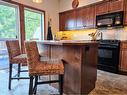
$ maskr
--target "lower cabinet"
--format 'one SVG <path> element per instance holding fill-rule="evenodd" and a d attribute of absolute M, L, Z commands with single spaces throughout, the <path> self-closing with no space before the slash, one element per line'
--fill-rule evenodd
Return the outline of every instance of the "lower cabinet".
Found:
<path fill-rule="evenodd" d="M 120 63 L 119 68 L 120 66 L 120 71 L 127 72 L 127 42 L 121 42 L 120 49 Z"/>

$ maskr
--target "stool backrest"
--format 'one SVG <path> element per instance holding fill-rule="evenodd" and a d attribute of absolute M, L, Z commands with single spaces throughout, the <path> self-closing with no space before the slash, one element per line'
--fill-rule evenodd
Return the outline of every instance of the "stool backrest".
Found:
<path fill-rule="evenodd" d="M 40 60 L 39 51 L 38 53 L 37 43 L 34 41 L 28 41 L 30 42 L 25 42 L 25 46 L 27 57 L 28 64 L 29 68 L 30 69 L 34 68 L 36 65 Z"/>
<path fill-rule="evenodd" d="M 8 52 L 10 61 L 12 59 L 14 59 L 12 58 L 21 54 L 20 46 L 19 45 L 19 41 L 17 40 L 10 40 L 6 41 L 6 43 L 7 48 Z"/>

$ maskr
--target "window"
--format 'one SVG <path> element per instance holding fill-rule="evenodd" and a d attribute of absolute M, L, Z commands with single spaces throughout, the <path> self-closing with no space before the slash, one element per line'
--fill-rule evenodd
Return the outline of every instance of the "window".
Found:
<path fill-rule="evenodd" d="M 19 29 L 19 22 L 18 15 L 19 17 L 18 12 L 18 6 L 2 2 L 1 0 L 0 2 L 0 39 L 12 39 L 13 37 L 13 39 L 18 37 Z"/>
<path fill-rule="evenodd" d="M 44 38 L 44 13 L 42 12 L 36 11 L 31 9 L 25 8 L 25 12 L 24 10 L 25 16 L 25 32 L 26 40 L 31 40 L 33 39 L 38 40 L 43 40 Z"/>

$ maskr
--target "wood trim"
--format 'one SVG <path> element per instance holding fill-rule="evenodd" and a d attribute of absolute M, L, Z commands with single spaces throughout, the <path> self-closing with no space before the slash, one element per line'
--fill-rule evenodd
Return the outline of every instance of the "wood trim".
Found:
<path fill-rule="evenodd" d="M 19 5 L 19 9 L 20 17 L 20 37 L 21 45 L 21 49 L 23 53 L 25 52 L 24 48 L 25 34 L 25 28 L 24 15 L 24 6 L 23 5 Z"/>

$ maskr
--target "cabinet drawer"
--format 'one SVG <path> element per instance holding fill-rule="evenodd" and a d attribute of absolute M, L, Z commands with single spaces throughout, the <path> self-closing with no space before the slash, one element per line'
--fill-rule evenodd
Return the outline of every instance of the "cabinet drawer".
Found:
<path fill-rule="evenodd" d="M 120 47 L 122 48 L 120 49 L 127 49 L 127 42 L 122 42 Z"/>

